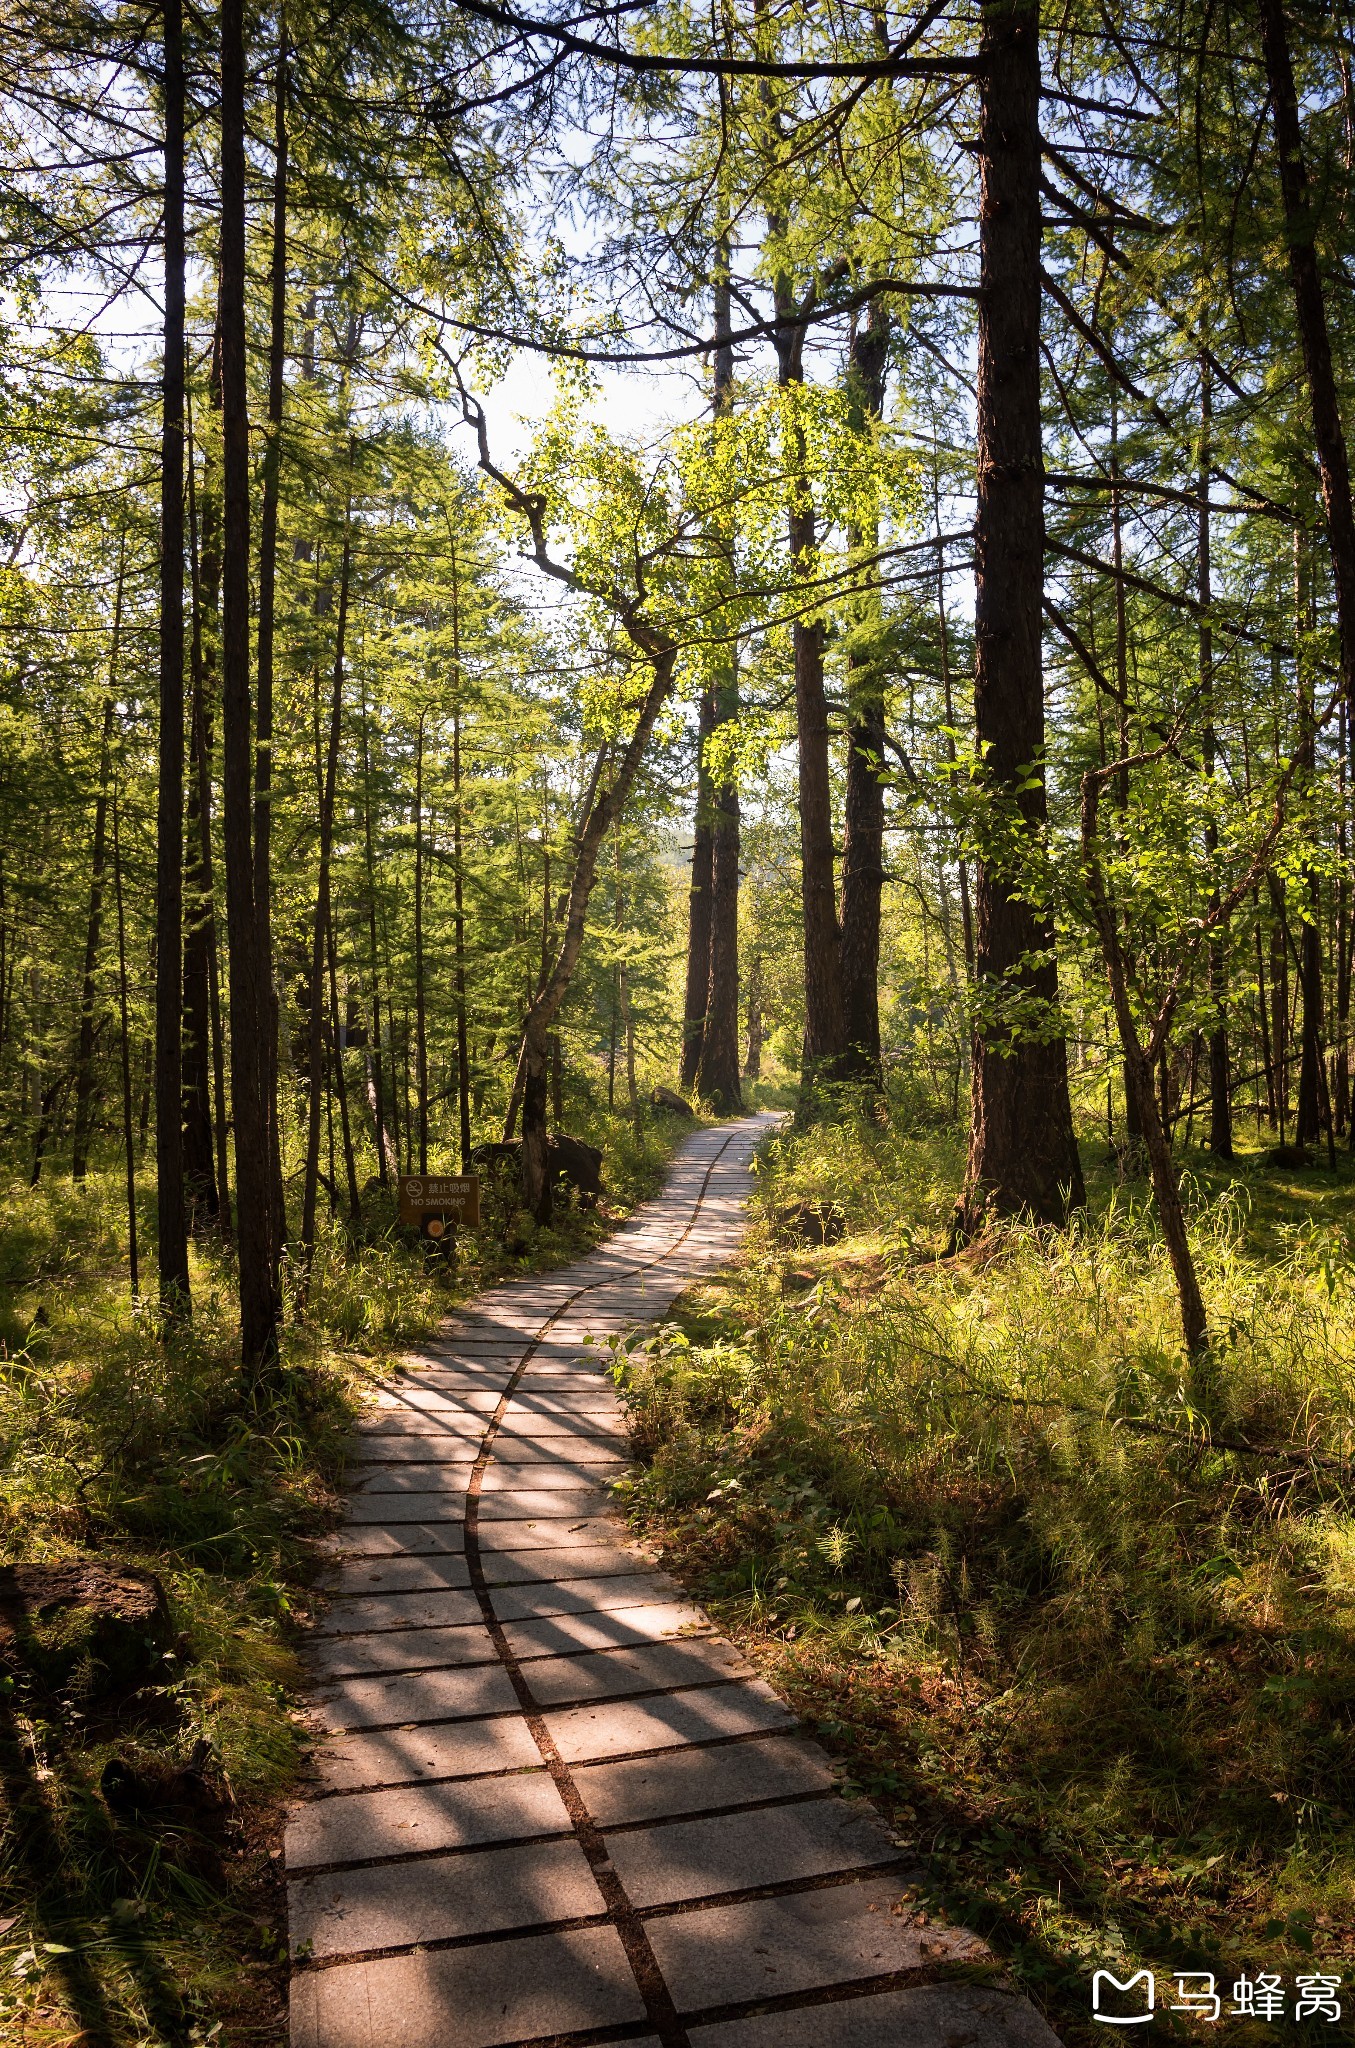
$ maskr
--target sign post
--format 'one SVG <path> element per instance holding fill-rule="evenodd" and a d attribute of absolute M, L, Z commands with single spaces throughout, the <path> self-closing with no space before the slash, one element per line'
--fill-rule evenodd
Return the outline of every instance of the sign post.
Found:
<path fill-rule="evenodd" d="M 479 1180 L 477 1175 L 402 1175 L 398 1176 L 398 1212 L 401 1223 L 419 1228 L 422 1234 L 433 1243 L 454 1242 L 456 1225 L 463 1224 L 474 1226 L 480 1223 Z"/>

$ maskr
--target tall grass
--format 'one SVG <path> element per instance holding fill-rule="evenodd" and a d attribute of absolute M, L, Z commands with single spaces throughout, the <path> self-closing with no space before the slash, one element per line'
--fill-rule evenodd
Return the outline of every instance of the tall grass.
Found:
<path fill-rule="evenodd" d="M 1097 1963 L 1227 1969 L 1351 1952 L 1355 1929 L 1355 1721 L 1355 1281 L 1346 1229 L 1347 1182 L 1289 1196 L 1199 1177 L 1191 1184 L 1192 1229 L 1218 1339 L 1203 1386 L 1182 1360 L 1171 1276 L 1142 1191 L 1100 1182 L 1091 1209 L 1062 1234 L 1013 1228 L 955 1260 L 935 1258 L 962 1164 L 954 1140 L 848 1122 L 781 1137 L 762 1159 L 758 1225 L 743 1265 L 652 1342 L 623 1350 L 617 1370 L 647 1467 L 631 1503 L 895 1817 L 926 1863 L 936 1898 L 990 1930 L 1069 2039 L 1091 2038 L 1087 1978 Z M 777 1219 L 828 1193 L 847 1216 L 848 1236 L 824 1250 L 789 1242 Z"/>

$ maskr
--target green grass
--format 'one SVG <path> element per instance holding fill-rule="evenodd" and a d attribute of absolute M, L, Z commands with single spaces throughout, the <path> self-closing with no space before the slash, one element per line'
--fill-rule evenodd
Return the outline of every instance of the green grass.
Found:
<path fill-rule="evenodd" d="M 228 1261 L 217 1244 L 193 1247 L 194 1322 L 167 1332 L 151 1309 L 130 1304 L 124 1260 L 121 1175 L 114 1169 L 77 1188 L 62 1178 L 0 1190 L 0 1562 L 84 1558 L 149 1567 L 165 1584 L 174 1643 L 136 1689 L 116 1685 L 85 1656 L 45 1683 L 23 1668 L 0 1683 L 0 2041 L 30 2048 L 131 2048 L 151 2043 L 269 2044 L 285 2040 L 285 1926 L 279 1855 L 282 1804 L 304 1759 L 298 1650 L 310 1608 L 316 1539 L 337 1520 L 346 1439 L 368 1389 L 401 1349 L 432 1329 L 452 1304 L 505 1273 L 564 1261 L 605 1233 L 607 1218 L 568 1210 L 546 1231 L 504 1217 L 502 1236 L 463 1234 L 457 1269 L 425 1251 L 374 1198 L 357 1234 L 333 1224 L 319 1247 L 305 1323 L 288 1322 L 280 1370 L 265 1393 L 242 1393 Z M 115 1754 L 153 1778 L 185 1763 L 200 1738 L 212 1745 L 205 1775 L 222 1808 L 197 1816 L 167 1809 L 131 1823 L 112 1814 L 99 1789 L 104 1764 Z M 592 1135 L 606 1143 L 609 1204 L 616 1214 L 656 1190 L 680 1128 L 594 1119 Z M 152 1207 L 147 1189 L 141 1239 L 153 1278 Z"/>
<path fill-rule="evenodd" d="M 691 1297 L 657 1340 L 624 1354 L 617 1367 L 647 1468 L 630 1489 L 630 1512 L 716 1610 L 915 1849 L 932 1907 L 982 1929 L 1070 2043 L 1106 2037 L 1090 2020 L 1089 1977 L 1097 1965 L 1212 1970 L 1220 1980 L 1267 1967 L 1296 1970 L 1350 1971 L 1355 1941 L 1355 1274 L 1349 1231 L 1352 1165 L 1279 1177 L 1244 1163 L 1224 1177 L 1200 1154 L 1186 1161 L 1192 1228 L 1217 1339 L 1205 1393 L 1186 1379 L 1170 1277 L 1141 1184 L 1118 1185 L 1090 1141 L 1091 1209 L 1064 1234 L 1014 1229 L 948 1262 L 936 1259 L 964 1162 L 957 1134 L 844 1121 L 788 1134 L 765 1149 L 755 1234 L 737 1270 Z M 849 1234 L 834 1247 L 808 1248 L 777 1233 L 777 1211 L 829 1194 L 844 1210 Z M 1267 2028 L 1231 2019 L 1229 2040 L 1269 2039 Z M 1316 2021 L 1313 2039 L 1349 2038 L 1355 2029 Z"/>

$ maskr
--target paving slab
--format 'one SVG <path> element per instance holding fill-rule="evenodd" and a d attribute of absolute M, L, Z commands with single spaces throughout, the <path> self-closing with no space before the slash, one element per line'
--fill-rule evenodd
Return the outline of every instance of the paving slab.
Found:
<path fill-rule="evenodd" d="M 757 1682 L 716 1686 L 698 1691 L 664 1693 L 641 1701 L 597 1704 L 545 1715 L 546 1724 L 562 1757 L 570 1764 L 777 1729 L 789 1729 L 795 1725 L 793 1714 L 768 1686 Z"/>
<path fill-rule="evenodd" d="M 610 1927 L 560 1931 L 468 1948 L 376 1959 L 301 1973 L 293 1981 L 291 2048 L 493 2048 L 643 2020 L 645 2010 L 618 1934 Z M 630 2037 L 629 2048 L 660 2048 L 656 2036 Z"/>
<path fill-rule="evenodd" d="M 481 1488 L 482 1503 L 487 1494 L 511 1492 L 530 1495 L 534 1491 L 598 1490 L 608 1477 L 616 1477 L 633 1465 L 633 1460 L 616 1458 L 614 1454 L 591 1463 L 563 1457 L 554 1461 L 542 1460 L 538 1452 L 527 1459 L 500 1461 L 497 1454 L 484 1473 Z"/>
<path fill-rule="evenodd" d="M 393 1464 L 441 1466 L 474 1462 L 484 1435 L 484 1417 L 456 1418 L 457 1427 L 430 1434 L 426 1418 L 421 1417 L 419 1431 L 407 1428 L 370 1431 L 361 1436 L 350 1455 L 347 1471 L 355 1485 L 361 1482 L 373 1467 Z"/>
<path fill-rule="evenodd" d="M 837 1785 L 828 1757 L 817 1745 L 795 1736 L 782 1735 L 763 1740 L 684 1748 L 661 1755 L 586 1766 L 575 1771 L 575 1780 L 591 1818 L 603 1829 L 623 1824 L 832 1791 Z"/>
<path fill-rule="evenodd" d="M 482 1506 L 479 1530 L 479 1547 L 487 1568 L 493 1553 L 522 1552 L 534 1549 L 559 1553 L 571 1549 L 583 1550 L 614 1546 L 623 1555 L 627 1539 L 623 1525 L 613 1515 L 600 1515 L 593 1511 L 572 1513 L 569 1504 L 556 1495 L 550 1502 L 548 1511 L 530 1517 L 509 1515 L 485 1517 Z"/>
<path fill-rule="evenodd" d="M 385 1558 L 464 1553 L 464 1523 L 460 1521 L 428 1521 L 402 1522 L 396 1526 L 349 1523 L 319 1547 L 332 1558 Z"/>
<path fill-rule="evenodd" d="M 633 1548 L 582 1544 L 563 1548 L 548 1547 L 498 1551 L 481 1550 L 481 1566 L 488 1588 L 536 1584 L 547 1587 L 552 1583 L 587 1579 L 589 1583 L 600 1578 L 636 1575 L 650 1563 L 643 1553 Z"/>
<path fill-rule="evenodd" d="M 380 1462 L 357 1466 L 352 1473 L 352 1499 L 363 1499 L 375 1495 L 407 1495 L 423 1493 L 440 1496 L 450 1493 L 463 1493 L 468 1484 L 475 1460 L 464 1454 L 458 1459 Z"/>
<path fill-rule="evenodd" d="M 479 1619 L 451 1627 L 417 1628 L 382 1628 L 350 1636 L 335 1636 L 312 1643 L 307 1661 L 320 1679 L 341 1678 L 370 1674 L 498 1664 L 498 1654 L 488 1630 Z"/>
<path fill-rule="evenodd" d="M 879 1817 L 834 1796 L 793 1805 L 763 1807 L 707 1819 L 685 1820 L 609 1835 L 609 1852 L 627 1893 L 637 1908 L 706 1897 L 875 1865 L 899 1862 L 899 1852 Z"/>
<path fill-rule="evenodd" d="M 696 1640 L 556 1657 L 533 1664 L 527 1676 L 532 1693 L 542 1707 L 611 1696 L 688 1687 L 704 1681 L 714 1684 L 734 1676 L 752 1676 L 750 1668 L 732 1645 L 716 1637 Z"/>
<path fill-rule="evenodd" d="M 997 1990 L 957 1984 L 919 1987 L 808 2008 L 694 2028 L 690 2035 L 692 2048 L 1058 2048 L 1058 2039 L 1028 2000 Z"/>
<path fill-rule="evenodd" d="M 701 1609 L 690 1604 L 671 1601 L 605 1610 L 579 1611 L 507 1624 L 504 1633 L 510 1649 L 519 1660 L 638 1645 L 709 1632 L 711 1624 Z"/>
<path fill-rule="evenodd" d="M 596 1516 L 611 1498 L 602 1487 L 594 1484 L 581 1485 L 576 1481 L 569 1485 L 550 1488 L 514 1488 L 501 1491 L 492 1489 L 482 1492 L 479 1504 L 479 1518 L 481 1525 L 495 1522 L 533 1520 L 572 1514 L 576 1517 Z"/>
<path fill-rule="evenodd" d="M 347 1794 L 310 1802 L 301 1808 L 285 1829 L 285 1854 L 289 1871 L 500 1842 L 571 1833 L 570 1817 L 551 1776 L 542 1769 L 502 1778 L 480 1778 L 451 1783 L 413 1784 L 393 1789 Z"/>
<path fill-rule="evenodd" d="M 707 2010 L 898 1973 L 919 1972 L 946 1965 L 992 1962 L 984 1942 L 964 1929 L 913 1926 L 911 1909 L 901 1910 L 900 1878 L 871 1879 L 655 1918 L 648 1923 L 649 1940 L 680 2011 Z"/>
<path fill-rule="evenodd" d="M 602 1612 L 642 1605 L 670 1603 L 682 1594 L 677 1582 L 663 1572 L 639 1572 L 632 1570 L 609 1576 L 578 1577 L 519 1587 L 498 1588 L 491 1595 L 494 1612 L 503 1621 L 517 1621 L 562 1614 Z"/>
<path fill-rule="evenodd" d="M 468 1777 L 537 1767 L 541 1756 L 526 1722 L 518 1715 L 504 1715 L 491 1718 L 353 1732 L 327 1742 L 315 1754 L 312 1770 L 316 1786 L 325 1792 L 342 1792 L 446 1778 Z"/>
<path fill-rule="evenodd" d="M 425 1488 L 418 1492 L 407 1492 L 394 1497 L 386 1492 L 372 1494 L 360 1493 L 350 1495 L 346 1511 L 346 1527 L 375 1523 L 436 1523 L 461 1520 L 465 1495 L 465 1481 L 444 1493 Z"/>
<path fill-rule="evenodd" d="M 352 1635 L 376 1630 L 445 1627 L 480 1622 L 481 1614 L 477 1597 L 469 1588 L 455 1589 L 441 1587 L 358 1596 L 344 1595 L 334 1598 L 316 1628 L 317 1635 Z"/>
<path fill-rule="evenodd" d="M 336 1596 L 424 1591 L 469 1587 L 469 1567 L 462 1552 L 427 1555 L 408 1555 L 401 1553 L 389 1556 L 351 1558 L 339 1565 L 330 1567 L 321 1583 Z"/>
<path fill-rule="evenodd" d="M 335 1682 L 314 1694 L 315 1711 L 322 1726 L 340 1732 L 367 1727 L 398 1726 L 518 1710 L 518 1700 L 508 1673 L 498 1664 L 408 1673 L 389 1677 L 356 1677 Z"/>
<path fill-rule="evenodd" d="M 523 1929 L 600 1914 L 605 1905 L 581 1848 L 573 1838 L 520 1847 L 481 1849 L 296 1879 L 287 1889 L 292 1947 L 317 1958 L 445 1940 L 506 1929 Z"/>

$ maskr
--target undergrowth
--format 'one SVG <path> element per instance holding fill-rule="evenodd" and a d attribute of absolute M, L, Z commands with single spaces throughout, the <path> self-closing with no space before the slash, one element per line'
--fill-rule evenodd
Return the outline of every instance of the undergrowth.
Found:
<path fill-rule="evenodd" d="M 93 1660 L 79 1657 L 56 1685 L 22 1670 L 0 1678 L 0 2040 L 35 2048 L 140 2048 L 143 2043 L 261 2044 L 285 2039 L 285 1924 L 279 1851 L 281 1806 L 304 1756 L 299 1643 L 307 1619 L 318 1537 L 335 1524 L 350 1425 L 374 1380 L 456 1302 L 505 1273 L 567 1260 L 604 1233 L 609 1218 L 656 1190 L 679 1129 L 616 1120 L 605 1129 L 608 1212 L 560 1211 L 549 1231 L 499 1216 L 496 1230 L 463 1234 L 455 1269 L 397 1226 L 392 1209 L 373 1191 L 356 1229 L 334 1218 L 318 1250 L 304 1321 L 289 1316 L 279 1368 L 263 1389 L 246 1390 L 239 1371 L 228 1252 L 213 1240 L 193 1245 L 193 1323 L 173 1329 L 128 1296 L 119 1172 L 8 1187 L 0 1239 L 0 1563 L 83 1559 L 149 1568 L 164 1584 L 173 1642 L 136 1686 L 114 1685 Z M 130 1815 L 113 1811 L 99 1787 L 111 1757 L 171 1792 L 200 1744 L 190 1803 L 169 1797 Z M 153 1199 L 148 1188 L 141 1219 L 143 1271 L 154 1275 Z"/>
<path fill-rule="evenodd" d="M 1092 1205 L 1064 1234 L 1011 1228 L 948 1261 L 936 1257 L 964 1164 L 956 1137 L 851 1121 L 783 1134 L 763 1151 L 755 1232 L 735 1272 L 697 1293 L 656 1337 L 620 1348 L 616 1369 L 645 1467 L 629 1488 L 629 1512 L 706 1598 L 911 1844 L 935 1907 L 984 1931 L 1068 2042 L 1106 2038 L 1089 2017 L 1093 1969 L 1153 1968 L 1168 2004 L 1177 1970 L 1215 1974 L 1231 2041 L 1273 2038 L 1274 2026 L 1227 2016 L 1235 1981 L 1278 1972 L 1286 1986 L 1285 2034 L 1329 2041 L 1355 2035 L 1355 1287 L 1349 1232 L 1350 1170 L 1276 1180 L 1254 1169 L 1222 1179 L 1191 1157 L 1191 1226 L 1216 1335 L 1205 1399 L 1183 1368 L 1170 1274 L 1142 1188 L 1093 1175 Z M 1296 1974 L 1345 1975 L 1344 2019 L 1293 2022 Z M 805 1246 L 803 1220 L 828 1195 L 847 1231 L 836 1245 Z M 1166 2014 L 1158 2024 L 1209 2036 L 1209 2024 Z"/>

